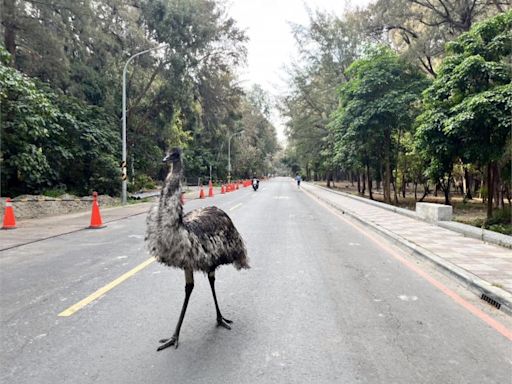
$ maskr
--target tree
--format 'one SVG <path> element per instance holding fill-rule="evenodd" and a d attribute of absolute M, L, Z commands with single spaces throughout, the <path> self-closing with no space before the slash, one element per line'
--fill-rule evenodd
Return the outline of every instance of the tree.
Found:
<path fill-rule="evenodd" d="M 430 169 L 441 169 L 445 174 L 450 168 L 449 160 L 453 163 L 456 156 L 465 162 L 472 162 L 487 166 L 487 216 L 491 219 L 493 207 L 494 169 L 498 160 L 504 155 L 506 142 L 510 140 L 512 104 L 511 66 L 512 44 L 512 10 L 477 24 L 468 32 L 462 35 L 447 46 L 447 56 L 443 61 L 438 77 L 424 95 L 425 110 L 419 119 L 418 139 L 422 145 L 425 158 L 430 158 Z"/>
<path fill-rule="evenodd" d="M 344 72 L 349 66 L 359 53 L 359 47 L 364 39 L 360 32 L 358 20 L 348 16 L 343 19 L 321 12 L 310 12 L 309 26 L 294 26 L 294 33 L 300 53 L 300 57 L 303 64 L 293 66 L 290 70 L 290 92 L 282 98 L 280 107 L 283 115 L 288 117 L 287 130 L 289 145 L 295 147 L 296 157 L 304 171 L 306 178 L 331 178 L 335 164 L 331 161 L 334 157 L 332 141 L 327 126 L 329 122 L 329 116 L 336 110 L 338 101 L 337 94 L 337 87 L 346 80 Z"/>
<path fill-rule="evenodd" d="M 394 47 L 412 61 L 416 61 L 424 71 L 435 77 L 437 69 L 436 68 L 444 54 L 444 45 L 461 34 L 468 31 L 474 23 L 501 12 L 510 9 L 510 2 L 499 0 L 494 1 L 486 0 L 378 0 L 366 10 L 361 11 L 366 29 L 370 33 L 377 39 L 385 39 L 391 41 Z"/>
<path fill-rule="evenodd" d="M 336 138 L 336 148 L 338 153 L 347 152 L 346 159 L 355 158 L 360 164 L 365 165 L 369 164 L 377 153 L 378 162 L 383 165 L 384 198 L 387 203 L 391 203 L 391 192 L 390 187 L 393 175 L 392 171 L 400 143 L 400 138 L 403 132 L 410 130 L 412 123 L 418 112 L 418 101 L 421 93 L 428 83 L 426 77 L 415 67 L 384 46 L 371 47 L 364 57 L 356 61 L 347 69 L 346 74 L 348 81 L 339 88 L 340 106 L 334 115 L 331 125 Z"/>
<path fill-rule="evenodd" d="M 12 68 L 0 63 L 0 99 L 2 122 L 2 190 L 9 194 L 41 192 L 49 188 L 60 188 L 64 186 L 71 191 L 79 193 L 89 193 L 93 190 L 103 193 L 114 193 L 119 185 L 111 183 L 118 173 L 115 156 L 119 149 L 116 121 L 100 107 L 86 105 L 77 99 L 52 90 L 37 80 L 31 79 Z M 5 63 L 10 61 L 9 56 L 0 46 L 0 55 Z"/>

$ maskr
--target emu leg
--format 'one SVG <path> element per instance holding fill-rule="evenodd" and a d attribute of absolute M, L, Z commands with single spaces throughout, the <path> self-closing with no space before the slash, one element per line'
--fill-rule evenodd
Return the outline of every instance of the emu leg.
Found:
<path fill-rule="evenodd" d="M 185 299 L 182 308 L 180 316 L 174 333 L 172 337 L 168 339 L 164 339 L 160 340 L 160 343 L 164 343 L 158 347 L 157 352 L 173 345 L 174 345 L 176 349 L 178 348 L 179 336 L 180 331 L 185 314 L 188 304 L 190 296 L 194 287 L 193 272 L 190 270 L 185 270 L 185 277 L 186 281 L 185 290 Z"/>
<path fill-rule="evenodd" d="M 215 304 L 217 316 L 217 326 L 220 326 L 230 330 L 231 328 L 228 324 L 232 323 L 232 321 L 227 319 L 222 316 L 219 308 L 215 290 L 215 271 L 208 273 L 208 277 L 212 292 Z"/>

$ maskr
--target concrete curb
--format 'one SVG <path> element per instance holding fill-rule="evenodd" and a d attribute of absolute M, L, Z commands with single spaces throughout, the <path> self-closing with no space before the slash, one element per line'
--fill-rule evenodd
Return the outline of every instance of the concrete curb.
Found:
<path fill-rule="evenodd" d="M 449 221 L 430 222 L 417 216 L 415 212 L 410 210 L 393 206 L 376 201 L 371 200 L 344 192 L 330 189 L 326 187 L 311 183 L 308 184 L 336 194 L 338 194 L 364 203 L 370 205 L 400 214 L 414 219 L 423 221 L 428 223 L 434 225 L 457 232 L 466 237 L 474 238 L 480 240 L 496 245 L 512 249 L 512 236 L 505 235 L 488 230 L 457 222 Z"/>
<path fill-rule="evenodd" d="M 488 282 L 447 261 L 433 253 L 402 237 L 380 226 L 365 220 L 358 216 L 356 213 L 341 207 L 330 201 L 319 196 L 312 191 L 305 190 L 306 192 L 344 214 L 348 215 L 364 225 L 383 235 L 394 244 L 406 251 L 410 251 L 414 255 L 419 256 L 429 261 L 442 270 L 457 278 L 458 281 L 462 283 L 470 290 L 480 296 L 484 294 L 501 304 L 501 310 L 512 317 L 512 294 L 500 288 L 494 286 Z"/>

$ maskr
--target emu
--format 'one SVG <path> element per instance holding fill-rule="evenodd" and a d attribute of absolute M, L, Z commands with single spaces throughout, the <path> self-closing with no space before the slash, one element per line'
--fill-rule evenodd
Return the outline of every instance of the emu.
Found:
<path fill-rule="evenodd" d="M 229 329 L 232 321 L 223 317 L 220 311 L 215 291 L 215 270 L 220 266 L 226 264 L 232 264 L 239 270 L 243 268 L 250 268 L 246 249 L 242 238 L 227 214 L 215 206 L 197 209 L 183 215 L 181 181 L 183 172 L 182 153 L 181 148 L 173 148 L 162 161 L 166 163 L 171 162 L 171 169 L 166 178 L 160 196 L 159 202 L 152 207 L 147 216 L 145 241 L 149 253 L 162 263 L 168 266 L 183 269 L 185 273 L 185 297 L 180 316 L 173 335 L 169 338 L 160 340 L 158 351 L 174 345 L 178 349 L 179 334 L 194 284 L 193 271 L 200 271 L 208 275 L 210 285 L 216 309 L 217 325 Z"/>

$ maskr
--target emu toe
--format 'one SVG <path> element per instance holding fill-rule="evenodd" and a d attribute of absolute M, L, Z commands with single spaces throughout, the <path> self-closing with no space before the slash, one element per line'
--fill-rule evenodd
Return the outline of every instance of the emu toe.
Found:
<path fill-rule="evenodd" d="M 218 318 L 217 319 L 217 326 L 219 326 L 225 328 L 229 330 L 231 330 L 231 327 L 227 324 L 231 324 L 233 322 L 230 320 L 226 319 L 222 317 Z"/>
<path fill-rule="evenodd" d="M 174 345 L 176 350 L 178 347 L 178 337 L 174 336 L 169 339 L 163 339 L 159 340 L 160 343 L 164 343 L 158 347 L 156 351 L 160 351 L 164 349 Z"/>

